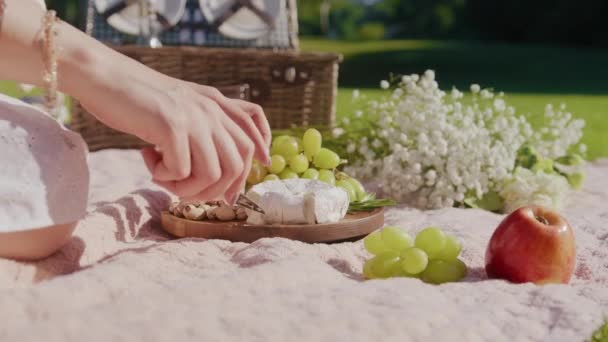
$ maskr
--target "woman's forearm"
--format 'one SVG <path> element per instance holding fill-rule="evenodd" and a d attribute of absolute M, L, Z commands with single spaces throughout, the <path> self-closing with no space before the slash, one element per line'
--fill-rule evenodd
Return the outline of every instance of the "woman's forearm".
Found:
<path fill-rule="evenodd" d="M 94 96 L 93 92 L 97 92 L 100 88 L 111 91 L 112 86 L 128 78 L 132 81 L 146 82 L 152 85 L 156 83 L 154 78 L 164 78 L 165 76 L 151 70 L 106 46 L 66 23 L 62 22 L 57 24 L 56 48 L 58 61 L 58 86 L 60 91 L 67 93 L 77 98 Z M 19 82 L 42 86 L 45 67 L 42 46 L 42 22 L 45 11 L 35 0 L 6 0 L 6 8 L 0 34 L 0 79 L 7 79 Z"/>
<path fill-rule="evenodd" d="M 39 41 L 42 21 L 44 10 L 36 1 L 26 0 L 5 0 L 5 8 L 3 21 L 0 30 L 0 78 L 13 80 L 21 82 L 39 85 L 42 83 L 42 74 L 44 69 L 41 46 Z"/>

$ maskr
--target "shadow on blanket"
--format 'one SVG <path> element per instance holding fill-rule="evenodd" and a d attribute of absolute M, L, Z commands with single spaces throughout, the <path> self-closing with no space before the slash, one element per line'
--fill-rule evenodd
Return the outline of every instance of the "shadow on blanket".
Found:
<path fill-rule="evenodd" d="M 146 189 L 142 189 L 133 192 L 115 201 L 109 202 L 99 202 L 94 204 L 94 209 L 88 216 L 94 216 L 100 214 L 111 217 L 115 224 L 106 228 L 115 229 L 114 236 L 116 242 L 126 244 L 136 241 L 166 241 L 171 237 L 160 228 L 160 212 L 166 208 L 170 200 L 169 195 L 164 192 Z M 36 268 L 34 279 L 35 283 L 76 272 L 92 266 L 82 267 L 81 258 L 85 252 L 86 242 L 80 236 L 87 230 L 86 219 L 82 226 L 82 231 L 76 230 L 75 235 L 66 246 L 48 258 L 38 262 L 32 263 Z M 95 264 L 106 262 L 115 256 L 127 252 L 143 252 L 151 246 L 132 248 L 122 248 L 97 260 Z"/>
<path fill-rule="evenodd" d="M 143 240 L 164 241 L 171 237 L 160 228 L 160 213 L 167 207 L 170 202 L 170 197 L 165 192 L 146 189 L 142 189 L 133 192 L 126 196 L 121 198 L 114 202 L 97 202 L 95 211 L 109 216 L 115 221 L 116 225 L 115 237 L 117 241 L 124 242 L 135 240 Z M 145 210 L 150 217 L 147 222 L 141 223 L 143 214 L 141 207 L 135 200 L 142 197 L 147 203 Z"/>
<path fill-rule="evenodd" d="M 37 283 L 52 278 L 56 276 L 69 274 L 81 269 L 80 263 L 80 259 L 84 251 L 86 244 L 80 237 L 73 237 L 63 248 L 48 258 L 35 263 L 36 271 L 32 282 Z"/>

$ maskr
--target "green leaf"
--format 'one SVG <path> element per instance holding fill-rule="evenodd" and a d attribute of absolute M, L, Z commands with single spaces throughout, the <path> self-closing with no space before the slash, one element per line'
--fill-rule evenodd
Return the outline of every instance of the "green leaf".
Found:
<path fill-rule="evenodd" d="M 554 165 L 553 160 L 545 158 L 541 159 L 537 159 L 537 160 L 532 167 L 532 171 L 538 172 L 540 171 L 545 173 L 550 174 L 554 173 Z"/>
<path fill-rule="evenodd" d="M 575 173 L 567 174 L 566 176 L 570 185 L 571 185 L 573 189 L 578 190 L 581 188 L 585 180 L 585 175 L 581 172 L 573 172 Z"/>
<path fill-rule="evenodd" d="M 540 158 L 540 156 L 536 150 L 532 146 L 524 145 L 518 150 L 516 158 L 516 166 L 519 166 L 530 169 L 537 163 Z"/>
<path fill-rule="evenodd" d="M 366 200 L 360 201 L 350 202 L 348 212 L 367 211 L 371 211 L 378 208 L 397 205 L 395 201 L 391 199 L 376 199 L 373 194 L 366 194 Z"/>
<path fill-rule="evenodd" d="M 555 160 L 556 163 L 569 166 L 577 166 L 582 165 L 585 161 L 583 157 L 578 154 L 571 154 L 573 155 L 568 155 L 560 157 Z"/>
<path fill-rule="evenodd" d="M 466 197 L 463 202 L 464 202 L 467 207 L 472 208 L 479 208 L 476 202 L 477 202 L 478 199 L 475 197 Z"/>
<path fill-rule="evenodd" d="M 482 198 L 478 198 L 471 196 L 469 196 L 464 199 L 464 203 L 471 208 L 478 208 L 483 209 L 489 211 L 496 212 L 502 210 L 504 206 L 504 201 L 502 197 L 498 193 L 494 191 L 489 191 L 482 196 Z"/>

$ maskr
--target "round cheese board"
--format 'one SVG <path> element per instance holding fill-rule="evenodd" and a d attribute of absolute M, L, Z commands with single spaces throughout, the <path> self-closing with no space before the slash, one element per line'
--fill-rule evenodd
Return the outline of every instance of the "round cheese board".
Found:
<path fill-rule="evenodd" d="M 261 238 L 274 237 L 280 237 L 310 243 L 324 243 L 355 240 L 364 236 L 384 226 L 384 211 L 381 207 L 372 211 L 348 214 L 340 221 L 335 223 L 310 225 L 306 224 L 292 225 L 277 224 L 269 225 L 250 225 L 243 221 L 231 221 L 225 222 L 212 220 L 204 221 L 196 221 L 178 217 L 167 211 L 161 212 L 161 222 L 163 229 L 173 236 L 180 238 L 191 237 L 228 240 L 235 242 L 252 242 Z"/>

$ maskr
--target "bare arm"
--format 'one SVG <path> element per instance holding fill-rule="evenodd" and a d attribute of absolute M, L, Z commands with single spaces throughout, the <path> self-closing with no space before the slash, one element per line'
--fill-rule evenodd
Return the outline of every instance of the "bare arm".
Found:
<path fill-rule="evenodd" d="M 58 50 L 58 89 L 73 96 L 101 121 L 111 127 L 137 136 L 146 141 L 159 147 L 162 153 L 149 149 L 143 151 L 144 159 L 154 178 L 159 184 L 181 196 L 203 199 L 225 198 L 232 203 L 243 188 L 253 157 L 265 163 L 269 162 L 268 149 L 270 141 L 270 129 L 260 106 L 242 101 L 227 99 L 214 88 L 187 83 L 161 74 L 117 52 L 62 21 L 58 26 L 57 46 Z M 42 86 L 44 67 L 41 45 L 41 25 L 45 10 L 34 0 L 6 0 L 6 8 L 0 32 L 0 78 Z"/>

